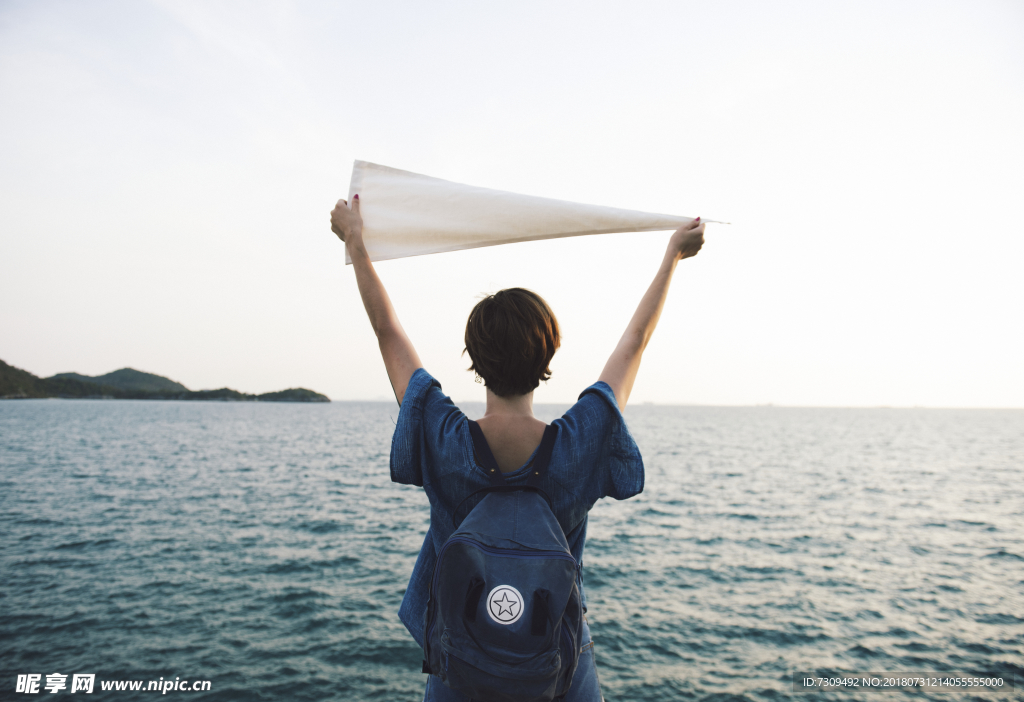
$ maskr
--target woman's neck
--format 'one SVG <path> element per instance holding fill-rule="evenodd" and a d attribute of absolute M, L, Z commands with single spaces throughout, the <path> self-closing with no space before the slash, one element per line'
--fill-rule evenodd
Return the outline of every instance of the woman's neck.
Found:
<path fill-rule="evenodd" d="M 521 417 L 533 418 L 533 391 L 526 394 L 506 397 L 500 397 L 487 388 L 486 395 L 486 405 L 484 418 L 501 416 L 506 418 Z"/>

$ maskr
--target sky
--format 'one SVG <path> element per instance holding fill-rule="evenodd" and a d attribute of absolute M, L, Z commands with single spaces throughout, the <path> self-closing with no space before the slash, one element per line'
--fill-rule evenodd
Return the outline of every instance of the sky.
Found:
<path fill-rule="evenodd" d="M 0 8 L 0 359 L 41 376 L 70 371 L 96 375 L 127 366 L 168 376 L 194 389 L 229 387 L 256 394 L 301 385 L 342 401 L 393 397 L 341 243 L 329 229 L 329 211 L 347 190 L 354 158 L 460 182 L 547 197 L 733 222 L 708 226 L 703 252 L 681 263 L 630 401 L 669 404 L 839 406 L 1024 407 L 1024 224 L 1024 4 L 1017 2 L 562 2 L 227 2 L 3 0 Z M 376 267 L 424 364 L 456 401 L 483 400 L 462 353 L 465 318 L 481 296 L 505 287 L 526 286 L 548 299 L 560 322 L 564 342 L 535 401 L 565 403 L 596 379 L 660 262 L 669 232 L 606 235 L 519 244 L 382 262 Z"/>

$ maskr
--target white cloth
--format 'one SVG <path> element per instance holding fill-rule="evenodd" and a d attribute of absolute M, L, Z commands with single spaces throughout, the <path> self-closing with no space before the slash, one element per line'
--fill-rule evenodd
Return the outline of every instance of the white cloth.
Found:
<path fill-rule="evenodd" d="M 364 243 L 372 261 L 377 261 L 518 242 L 606 233 L 672 230 L 694 218 L 650 213 L 549 199 L 466 185 L 357 160 L 354 164 L 350 183 L 349 202 L 356 193 L 360 196 Z"/>

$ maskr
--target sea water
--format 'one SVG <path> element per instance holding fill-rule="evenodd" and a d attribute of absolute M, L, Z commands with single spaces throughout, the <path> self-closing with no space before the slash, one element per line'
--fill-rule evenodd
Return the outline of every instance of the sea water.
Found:
<path fill-rule="evenodd" d="M 626 418 L 645 458 L 644 493 L 626 502 L 600 501 L 592 511 L 584 567 L 599 675 L 606 700 L 864 699 L 1020 699 L 1024 677 L 1024 410 L 818 409 L 637 406 L 628 408 Z M 29 400 L 0 404 L 0 699 L 28 699 L 16 690 L 18 675 L 38 674 L 41 695 L 51 674 L 68 675 L 62 694 L 70 694 L 72 674 L 95 674 L 95 694 L 130 698 L 154 693 L 102 692 L 101 681 L 210 681 L 210 691 L 165 693 L 197 700 L 420 700 L 424 683 L 420 651 L 395 615 L 429 520 L 423 491 L 389 482 L 388 455 L 397 407 L 392 403 L 287 404 Z M 1008 681 L 998 692 L 932 689 L 808 692 L 792 683 L 799 673 L 835 674 L 878 672 L 999 674 Z M 537 414 L 549 422 L 566 408 L 541 406 Z"/>

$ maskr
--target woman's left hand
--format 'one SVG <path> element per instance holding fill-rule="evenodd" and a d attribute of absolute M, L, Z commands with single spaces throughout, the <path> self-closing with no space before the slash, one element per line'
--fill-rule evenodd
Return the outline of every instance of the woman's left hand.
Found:
<path fill-rule="evenodd" d="M 363 224 L 360 212 L 360 203 L 358 195 L 355 194 L 351 208 L 344 199 L 338 201 L 331 213 L 331 229 L 345 244 L 353 244 L 361 241 Z"/>
<path fill-rule="evenodd" d="M 695 256 L 703 248 L 705 224 L 700 222 L 701 217 L 697 217 L 696 219 L 682 226 L 676 230 L 670 239 L 668 247 L 668 251 L 678 260 Z"/>

